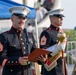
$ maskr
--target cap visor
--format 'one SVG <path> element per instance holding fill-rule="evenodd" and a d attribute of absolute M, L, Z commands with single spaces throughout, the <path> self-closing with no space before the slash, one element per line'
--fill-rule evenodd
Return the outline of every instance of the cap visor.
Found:
<path fill-rule="evenodd" d="M 66 17 L 62 14 L 55 14 L 52 16 L 61 17 Z"/>
<path fill-rule="evenodd" d="M 27 17 L 23 14 L 15 13 L 13 15 L 25 18 Z"/>

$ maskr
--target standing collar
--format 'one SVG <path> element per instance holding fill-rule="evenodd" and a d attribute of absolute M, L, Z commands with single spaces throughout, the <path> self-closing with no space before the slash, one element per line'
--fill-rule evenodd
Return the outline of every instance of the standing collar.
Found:
<path fill-rule="evenodd" d="M 50 28 L 54 30 L 59 31 L 60 28 L 58 27 L 56 27 L 52 25 L 50 25 Z"/>
<path fill-rule="evenodd" d="M 21 30 L 19 30 L 15 28 L 14 28 L 12 25 L 11 30 L 18 34 L 19 34 L 23 31 Z"/>

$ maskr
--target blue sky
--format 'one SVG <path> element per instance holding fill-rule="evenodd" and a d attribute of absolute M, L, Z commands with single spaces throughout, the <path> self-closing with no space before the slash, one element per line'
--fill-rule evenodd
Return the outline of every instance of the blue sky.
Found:
<path fill-rule="evenodd" d="M 76 25 L 76 0 L 62 0 L 62 7 L 64 8 L 64 12 L 65 18 L 63 20 L 63 24 L 62 28 L 69 29 L 74 29 L 74 28 Z"/>

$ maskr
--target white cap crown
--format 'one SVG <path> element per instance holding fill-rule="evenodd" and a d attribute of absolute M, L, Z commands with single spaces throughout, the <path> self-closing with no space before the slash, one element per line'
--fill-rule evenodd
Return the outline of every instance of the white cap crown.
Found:
<path fill-rule="evenodd" d="M 15 6 L 9 9 L 9 10 L 12 14 L 17 13 L 18 14 L 22 14 L 26 16 L 29 12 L 30 14 L 30 9 L 24 6 Z"/>
<path fill-rule="evenodd" d="M 63 10 L 65 9 L 57 9 L 49 11 L 49 16 L 58 15 L 62 15 L 63 18 L 64 14 L 63 16 Z"/>

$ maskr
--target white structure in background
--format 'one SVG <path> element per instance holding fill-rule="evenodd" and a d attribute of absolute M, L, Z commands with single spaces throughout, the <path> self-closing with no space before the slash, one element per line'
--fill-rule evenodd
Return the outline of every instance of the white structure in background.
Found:
<path fill-rule="evenodd" d="M 23 0 L 11 0 L 18 3 L 23 4 Z"/>
<path fill-rule="evenodd" d="M 28 23 L 28 24 L 27 28 L 26 28 L 28 32 L 34 33 L 34 27 L 30 24 L 32 23 Z"/>
<path fill-rule="evenodd" d="M 54 4 L 52 9 L 54 10 L 55 9 L 61 8 L 61 0 L 54 0 Z"/>
<path fill-rule="evenodd" d="M 10 28 L 12 24 L 10 18 L 9 20 L 7 19 L 5 20 L 0 20 L 0 33 L 5 31 L 9 29 L 10 29 Z"/>
<path fill-rule="evenodd" d="M 34 7 L 34 3 L 38 1 L 36 0 L 13 0 L 11 1 L 15 1 L 15 2 L 23 4 L 23 3 L 30 7 Z"/>
<path fill-rule="evenodd" d="M 25 3 L 27 6 L 34 7 L 34 3 L 38 1 L 36 0 L 24 0 L 27 2 Z"/>
<path fill-rule="evenodd" d="M 47 15 L 38 25 L 39 28 L 48 28 L 49 27 L 51 23 L 50 22 L 49 15 Z"/>
<path fill-rule="evenodd" d="M 39 29 L 38 33 L 39 35 L 37 36 L 40 36 L 41 32 L 45 29 L 49 27 L 51 23 L 50 22 L 49 16 L 48 15 L 39 23 L 38 24 L 38 31 Z"/>
<path fill-rule="evenodd" d="M 28 0 L 24 0 L 27 2 L 25 3 L 27 6 L 34 7 L 34 4 L 39 0 L 30 0 L 32 1 Z M 44 1 L 45 0 L 41 0 L 42 5 Z"/>
<path fill-rule="evenodd" d="M 36 12 L 37 21 L 38 23 L 43 19 L 43 15 L 41 10 L 39 8 Z"/>
<path fill-rule="evenodd" d="M 43 18 L 48 11 L 44 8 L 44 7 L 42 4 L 40 8 L 39 8 L 41 11 L 43 15 Z"/>

